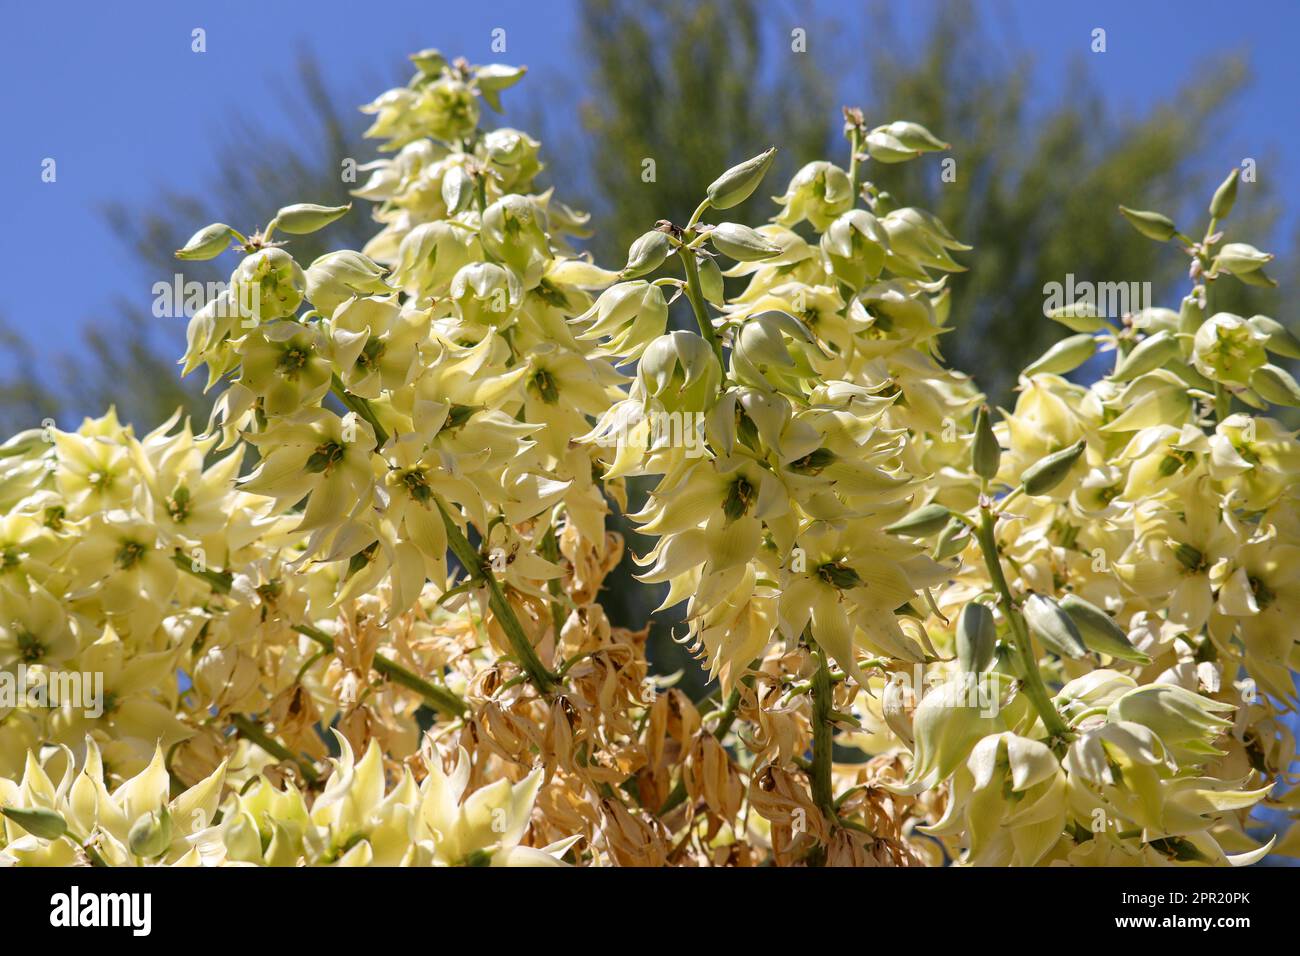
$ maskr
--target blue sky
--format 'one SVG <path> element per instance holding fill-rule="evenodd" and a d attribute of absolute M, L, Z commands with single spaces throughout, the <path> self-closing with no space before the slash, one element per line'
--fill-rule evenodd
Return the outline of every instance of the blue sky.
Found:
<path fill-rule="evenodd" d="M 128 4 L 0 1 L 0 125 L 6 140 L 0 155 L 0 205 L 8 220 L 0 236 L 0 314 L 39 344 L 58 351 L 76 350 L 83 328 L 113 316 L 109 304 L 120 296 L 148 308 L 150 283 L 103 221 L 100 209 L 108 200 L 145 201 L 161 186 L 199 189 L 215 170 L 205 147 L 221 138 L 224 123 L 237 111 L 269 124 L 282 120 L 296 52 L 310 47 L 327 66 L 330 83 L 363 96 L 378 91 L 411 50 L 430 45 L 477 62 L 496 60 L 527 64 L 537 76 L 582 82 L 575 7 L 567 0 L 444 2 L 440 0 L 372 0 L 368 3 L 308 0 L 137 0 Z M 984 5 L 992 31 L 990 56 L 1027 49 L 1037 61 L 1041 101 L 1061 95 L 1066 62 L 1077 56 L 1115 107 L 1136 112 L 1177 90 L 1214 53 L 1235 52 L 1248 56 L 1254 77 L 1221 137 L 1207 138 L 1202 160 L 1226 169 L 1246 155 L 1275 157 L 1259 174 L 1272 179 L 1285 207 L 1284 229 L 1289 236 L 1300 212 L 1300 130 L 1293 101 L 1300 70 L 1292 45 L 1300 32 L 1300 3 L 1276 0 L 1231 6 L 1205 0 L 1076 3 L 992 0 Z M 818 15 L 835 17 L 866 52 L 871 40 L 858 2 L 814 2 Z M 766 17 L 799 26 L 799 4 L 764 3 Z M 1088 49 L 1094 27 L 1107 30 L 1107 53 L 1093 56 Z M 919 27 L 921 3 L 899 4 L 904 23 Z M 490 53 L 492 29 L 506 29 L 506 54 Z M 207 53 L 191 52 L 191 30 L 206 30 Z M 57 161 L 57 182 L 41 182 L 42 160 Z M 816 33 L 809 37 L 810 54 L 816 55 Z"/>

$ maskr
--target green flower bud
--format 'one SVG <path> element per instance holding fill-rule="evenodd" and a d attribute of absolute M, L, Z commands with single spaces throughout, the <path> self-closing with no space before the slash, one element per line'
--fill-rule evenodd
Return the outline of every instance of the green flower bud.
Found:
<path fill-rule="evenodd" d="M 755 230 L 747 226 L 735 223 L 723 222 L 709 232 L 708 239 L 718 251 L 738 261 L 760 261 L 780 254 L 781 249 L 769 241 Z"/>
<path fill-rule="evenodd" d="M 719 210 L 731 208 L 741 203 L 751 195 L 765 176 L 773 161 L 776 151 L 776 147 L 770 147 L 765 152 L 727 170 L 708 187 L 707 197 L 711 206 Z"/>
<path fill-rule="evenodd" d="M 1250 387 L 1264 400 L 1275 405 L 1287 407 L 1300 407 L 1300 385 L 1286 370 L 1271 364 L 1264 364 L 1253 373 L 1250 380 Z"/>
<path fill-rule="evenodd" d="M 988 669 L 994 657 L 997 638 L 996 629 L 992 612 L 986 605 L 976 602 L 971 602 L 964 606 L 959 615 L 955 633 L 956 656 L 964 673 L 981 673 Z"/>
<path fill-rule="evenodd" d="M 1179 762 L 1223 755 L 1210 743 L 1233 725 L 1232 721 L 1220 716 L 1234 710 L 1233 705 L 1207 698 L 1174 684 L 1152 684 L 1134 688 L 1109 705 L 1107 717 L 1110 722 L 1128 721 L 1142 725 L 1153 731 Z"/>
<path fill-rule="evenodd" d="M 1150 211 L 1136 210 L 1120 205 L 1119 210 L 1124 217 L 1128 220 L 1139 233 L 1153 240 L 1163 242 L 1172 238 L 1177 231 L 1174 222 L 1164 215 Z"/>
<path fill-rule="evenodd" d="M 170 847 L 172 839 L 172 821 L 168 810 L 165 806 L 159 811 L 151 811 L 141 816 L 132 826 L 128 835 L 128 844 L 132 853 L 140 857 L 149 858 L 160 856 Z"/>
<path fill-rule="evenodd" d="M 1024 680 L 1026 676 L 1022 659 L 1011 644 L 1005 641 L 998 641 L 995 646 L 993 669 L 997 672 L 1018 680 Z"/>
<path fill-rule="evenodd" d="M 635 278 L 651 273 L 660 267 L 672 251 L 672 242 L 667 234 L 658 230 L 652 230 L 641 235 L 630 247 L 627 262 L 620 274 L 621 279 Z"/>
<path fill-rule="evenodd" d="M 351 209 L 351 204 L 334 207 L 329 207 L 307 203 L 300 203 L 281 208 L 272 222 L 271 227 L 293 235 L 303 235 L 313 233 L 339 219 Z"/>
<path fill-rule="evenodd" d="M 1178 320 L 1178 329 L 1180 333 L 1194 335 L 1204 321 L 1206 316 L 1200 297 L 1195 294 L 1189 294 L 1181 301 Z"/>
<path fill-rule="evenodd" d="M 1173 359 L 1181 357 L 1182 348 L 1178 338 L 1166 330 L 1161 330 L 1146 338 L 1121 359 L 1111 377 L 1119 381 L 1126 381 L 1165 365 Z"/>
<path fill-rule="evenodd" d="M 1047 649 L 1060 656 L 1080 659 L 1088 656 L 1088 650 L 1074 622 L 1054 599 L 1032 592 L 1023 604 L 1023 616 L 1030 629 L 1040 640 Z"/>
<path fill-rule="evenodd" d="M 1239 169 L 1235 167 L 1216 190 L 1209 206 L 1209 213 L 1215 220 L 1222 220 L 1228 217 L 1233 207 L 1236 198 L 1239 173 Z"/>
<path fill-rule="evenodd" d="M 1021 473 L 1021 480 L 1026 494 L 1033 496 L 1046 494 L 1062 482 L 1086 449 L 1086 442 L 1081 439 L 1073 445 L 1044 457 Z"/>
<path fill-rule="evenodd" d="M 1286 327 L 1272 318 L 1262 315 L 1256 315 L 1248 320 L 1248 325 L 1262 336 L 1265 349 L 1276 354 L 1291 358 L 1300 358 L 1300 340 Z"/>
<path fill-rule="evenodd" d="M 1256 271 L 1276 257 L 1272 254 L 1263 252 L 1250 244 L 1242 243 L 1229 243 L 1222 247 L 1213 263 L 1213 271 L 1225 271 L 1239 277 Z"/>
<path fill-rule="evenodd" d="M 977 414 L 972 445 L 972 467 L 976 475 L 986 479 L 993 479 L 998 472 L 1001 456 L 1001 449 L 991 425 L 989 407 L 981 404 Z"/>
<path fill-rule="evenodd" d="M 1024 374 L 1028 376 L 1045 373 L 1062 374 L 1071 371 L 1081 365 L 1094 355 L 1096 350 L 1096 341 L 1090 334 L 1078 334 L 1057 342 L 1035 361 L 1025 368 Z"/>
<path fill-rule="evenodd" d="M 864 145 L 871 158 L 884 163 L 898 163 L 913 159 L 926 152 L 946 150 L 951 146 L 937 138 L 928 129 L 918 124 L 902 120 L 873 129 L 865 138 Z"/>
<path fill-rule="evenodd" d="M 698 256 L 697 260 L 702 290 L 706 300 L 716 306 L 721 307 L 725 302 L 724 280 L 721 270 L 716 261 L 711 256 Z"/>
<path fill-rule="evenodd" d="M 885 533 L 904 535 L 915 537 L 926 537 L 939 531 L 947 524 L 953 513 L 946 507 L 937 503 L 933 503 L 922 507 L 884 528 Z"/>
<path fill-rule="evenodd" d="M 53 840 L 61 838 L 67 831 L 67 822 L 58 812 L 43 808 L 31 808 L 27 809 L 12 807 L 0 808 L 0 814 L 9 819 L 28 832 L 42 839 Z"/>
<path fill-rule="evenodd" d="M 1145 664 L 1150 663 L 1150 658 L 1132 645 L 1123 629 L 1103 610 L 1072 593 L 1061 598 L 1060 606 L 1074 623 L 1087 649 L 1118 659 Z"/>
<path fill-rule="evenodd" d="M 957 517 L 953 517 L 943 529 L 936 541 L 932 559 L 938 562 L 942 562 L 958 555 L 963 552 L 970 541 L 969 526 Z"/>
<path fill-rule="evenodd" d="M 1107 323 L 1104 317 L 1100 316 L 1094 303 L 1085 300 L 1051 309 L 1044 309 L 1044 316 L 1063 325 L 1074 331 L 1082 333 L 1098 331 L 1106 327 Z"/>
<path fill-rule="evenodd" d="M 223 223 L 212 223 L 192 235 L 183 248 L 175 253 L 176 258 L 184 260 L 207 260 L 215 257 L 228 248 L 234 236 L 234 229 Z"/>

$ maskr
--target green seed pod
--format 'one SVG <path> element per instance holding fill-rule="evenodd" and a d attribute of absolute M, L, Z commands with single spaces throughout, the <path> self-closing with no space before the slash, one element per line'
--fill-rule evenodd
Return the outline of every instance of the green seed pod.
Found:
<path fill-rule="evenodd" d="M 977 413 L 972 448 L 972 467 L 975 473 L 982 478 L 991 479 L 995 477 L 1000 466 L 1001 450 L 991 425 L 989 407 L 982 404 Z"/>
<path fill-rule="evenodd" d="M 169 810 L 165 806 L 159 811 L 151 811 L 141 816 L 132 826 L 128 835 L 128 844 L 133 854 L 146 858 L 152 858 L 161 855 L 170 847 L 172 838 L 172 824 Z"/>
<path fill-rule="evenodd" d="M 945 561 L 962 553 L 970 541 L 969 529 L 965 522 L 954 516 L 944 527 L 936 541 L 935 549 L 932 555 L 933 560 L 940 562 Z"/>
<path fill-rule="evenodd" d="M 702 290 L 706 300 L 716 306 L 721 307 L 724 303 L 724 280 L 720 268 L 712 257 L 700 255 L 697 259 Z"/>
<path fill-rule="evenodd" d="M 731 208 L 742 202 L 752 194 L 764 177 L 772 164 L 776 151 L 776 147 L 770 147 L 765 152 L 729 169 L 716 179 L 707 189 L 707 197 L 711 206 L 719 210 Z"/>
<path fill-rule="evenodd" d="M 745 262 L 763 260 L 780 254 L 781 249 L 750 227 L 735 223 L 724 222 L 716 226 L 709 234 L 709 240 L 718 251 L 738 261 Z"/>
<path fill-rule="evenodd" d="M 1270 317 L 1262 315 L 1255 315 L 1248 320 L 1248 324 L 1264 337 L 1264 346 L 1267 351 L 1290 358 L 1300 358 L 1300 340 L 1285 326 Z"/>
<path fill-rule="evenodd" d="M 993 614 L 986 605 L 976 602 L 972 602 L 964 606 L 958 618 L 955 635 L 956 655 L 963 672 L 972 674 L 981 673 L 989 667 L 994 657 L 997 638 Z"/>
<path fill-rule="evenodd" d="M 1164 215 L 1150 211 L 1136 210 L 1120 205 L 1119 210 L 1138 232 L 1147 237 L 1156 241 L 1163 242 L 1172 238 L 1177 231 L 1174 222 Z"/>
<path fill-rule="evenodd" d="M 1121 359 L 1111 377 L 1116 380 L 1126 381 L 1165 365 L 1171 360 L 1181 356 L 1182 350 L 1179 340 L 1168 331 L 1163 329 L 1146 338 Z"/>
<path fill-rule="evenodd" d="M 1103 610 L 1074 594 L 1067 594 L 1061 599 L 1060 606 L 1074 623 L 1084 643 L 1090 650 L 1122 660 L 1145 664 L 1150 662 L 1150 657 L 1133 647 L 1123 629 Z"/>
<path fill-rule="evenodd" d="M 1250 379 L 1250 387 L 1264 400 L 1275 405 L 1287 407 L 1300 407 L 1300 385 L 1286 370 L 1271 364 L 1266 364 L 1255 370 Z"/>
<path fill-rule="evenodd" d="M 351 204 L 334 207 L 329 207 L 307 203 L 300 203 L 281 208 L 273 221 L 273 227 L 283 232 L 295 235 L 303 235 L 313 233 L 342 217 L 351 209 Z"/>
<path fill-rule="evenodd" d="M 41 808 L 26 809 L 9 807 L 0 809 L 0 814 L 11 820 L 28 832 L 43 839 L 50 840 L 60 839 L 67 831 L 67 823 L 60 814 L 52 810 Z"/>
<path fill-rule="evenodd" d="M 207 260 L 215 257 L 228 248 L 234 236 L 234 229 L 223 223 L 213 223 L 196 232 L 187 242 L 184 247 L 175 253 L 176 258 L 184 260 Z"/>
<path fill-rule="evenodd" d="M 1082 439 L 1073 445 L 1045 457 L 1029 467 L 1020 476 L 1026 494 L 1033 496 L 1046 494 L 1062 482 L 1086 449 L 1086 441 Z"/>
<path fill-rule="evenodd" d="M 932 503 L 914 511 L 901 519 L 887 526 L 883 530 L 890 534 L 899 534 L 915 537 L 926 537 L 941 530 L 948 522 L 952 515 L 949 509 L 937 503 Z"/>
<path fill-rule="evenodd" d="M 1062 374 L 1071 371 L 1084 363 L 1096 353 L 1096 340 L 1089 334 L 1083 333 L 1068 337 L 1054 344 L 1042 356 L 1025 368 L 1024 374 L 1030 376 L 1043 373 Z"/>
<path fill-rule="evenodd" d="M 1088 650 L 1073 620 L 1053 599 L 1032 592 L 1023 605 L 1023 616 L 1030 629 L 1042 642 L 1047 649 L 1061 656 L 1079 659 L 1088 656 Z"/>
<path fill-rule="evenodd" d="M 1239 169 L 1234 168 L 1227 177 L 1215 191 L 1209 207 L 1209 213 L 1215 220 L 1222 220 L 1228 217 L 1233 207 L 1236 198 L 1239 173 Z"/>
<path fill-rule="evenodd" d="M 656 230 L 652 230 L 641 235 L 630 247 L 627 263 L 620 274 L 620 279 L 636 278 L 647 274 L 659 268 L 672 250 L 672 242 L 666 233 Z"/>

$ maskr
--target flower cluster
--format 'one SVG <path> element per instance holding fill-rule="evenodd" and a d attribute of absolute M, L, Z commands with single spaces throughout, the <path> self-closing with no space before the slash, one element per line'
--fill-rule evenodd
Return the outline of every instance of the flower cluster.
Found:
<path fill-rule="evenodd" d="M 793 176 L 768 223 L 754 227 L 725 218 L 759 189 L 774 149 L 722 173 L 685 224 L 662 220 L 633 243 L 621 270 L 604 270 L 571 246 L 586 218 L 535 186 L 541 145 L 522 131 L 479 124 L 523 69 L 450 62 L 433 50 L 414 55 L 415 77 L 366 107 L 385 154 L 355 196 L 372 202 L 380 230 L 366 246 L 297 262 L 292 241 L 349 213 L 349 206 L 288 205 L 250 236 L 220 222 L 195 233 L 181 259 L 240 255 L 225 290 L 191 318 L 183 371 L 204 370 L 216 401 L 202 434 L 176 416 L 142 438 L 110 413 L 69 432 L 36 428 L 0 447 L 0 677 L 21 676 L 24 694 L 0 699 L 0 861 L 7 864 L 322 865 L 1089 865 L 1254 862 L 1270 850 L 1246 833 L 1251 810 L 1266 800 L 1300 812 L 1294 798 L 1272 793 L 1296 754 L 1283 714 L 1294 705 L 1300 580 L 1296 437 L 1264 411 L 1300 402 L 1300 387 L 1273 358 L 1300 357 L 1300 342 L 1273 319 L 1212 312 L 1212 285 L 1225 276 L 1261 284 L 1269 255 L 1220 234 L 1236 195 L 1235 175 L 1216 193 L 1204 239 L 1192 241 L 1159 213 L 1122 210 L 1142 233 L 1186 248 L 1194 287 L 1177 311 L 1152 307 L 1114 321 L 1081 304 L 1051 314 L 1074 332 L 1023 373 L 1015 406 L 997 422 L 971 378 L 944 366 L 940 346 L 962 245 L 932 213 L 904 205 L 865 179 L 866 164 L 904 162 L 949 146 L 913 122 L 868 128 L 859 111 L 845 110 L 849 168 L 812 161 Z M 655 480 L 645 505 L 629 516 L 651 545 L 636 558 L 644 584 L 666 586 L 661 610 L 685 603 L 685 642 L 717 680 L 717 696 L 697 705 L 648 667 L 645 630 L 613 627 L 598 598 L 625 545 L 606 525 L 632 476 Z M 1114 368 L 1086 387 L 1063 376 L 1109 352 Z M 688 303 L 697 329 L 670 329 L 671 304 Z"/>

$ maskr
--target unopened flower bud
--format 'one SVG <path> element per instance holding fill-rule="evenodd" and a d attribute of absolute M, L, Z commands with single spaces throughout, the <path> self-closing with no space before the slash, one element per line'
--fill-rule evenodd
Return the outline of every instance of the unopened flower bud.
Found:
<path fill-rule="evenodd" d="M 1034 593 L 1029 595 L 1023 605 L 1023 616 L 1030 629 L 1040 640 L 1047 649 L 1061 656 L 1079 659 L 1086 657 L 1088 650 L 1075 624 L 1056 601 L 1046 596 Z"/>
<path fill-rule="evenodd" d="M 1178 329 L 1181 334 L 1194 335 L 1206 317 L 1205 310 L 1199 295 L 1193 293 L 1184 297 L 1180 305 L 1178 324 Z"/>
<path fill-rule="evenodd" d="M 731 208 L 741 203 L 751 195 L 765 176 L 773 161 L 776 151 L 776 147 L 770 147 L 765 152 L 731 168 L 718 177 L 708 188 L 707 195 L 710 204 L 713 208 L 721 210 Z"/>
<path fill-rule="evenodd" d="M 621 279 L 636 278 L 651 273 L 660 267 L 672 250 L 672 244 L 668 234 L 658 230 L 652 230 L 641 235 L 630 247 L 627 262 L 620 274 Z"/>
<path fill-rule="evenodd" d="M 931 503 L 914 511 L 883 529 L 886 533 L 916 537 L 926 537 L 939 531 L 947 524 L 953 513 L 945 506 L 935 503 Z"/>
<path fill-rule="evenodd" d="M 1222 220 L 1228 217 L 1235 203 L 1239 174 L 1239 169 L 1234 168 L 1216 190 L 1212 198 L 1209 208 L 1209 213 L 1215 220 Z"/>
<path fill-rule="evenodd" d="M 780 254 L 781 249 L 769 241 L 755 230 L 747 226 L 735 223 L 724 222 L 715 227 L 709 234 L 709 240 L 718 251 L 738 261 L 746 262 L 763 260 Z"/>
<path fill-rule="evenodd" d="M 983 673 L 993 661 L 997 637 L 993 614 L 985 604 L 972 602 L 964 606 L 958 618 L 955 634 L 956 656 L 964 673 Z"/>
<path fill-rule="evenodd" d="M 1080 333 L 1057 342 L 1035 361 L 1025 368 L 1024 374 L 1030 376 L 1038 374 L 1063 374 L 1077 368 L 1093 356 L 1096 350 L 1096 341 L 1090 334 Z"/>
<path fill-rule="evenodd" d="M 991 479 L 995 477 L 999 468 L 1001 456 L 1001 449 L 991 425 L 989 407 L 981 404 L 977 414 L 972 446 L 972 467 L 975 473 L 982 478 Z"/>
<path fill-rule="evenodd" d="M 181 249 L 174 253 L 176 257 L 183 260 L 206 260 L 214 258 L 229 247 L 235 231 L 225 223 L 213 223 L 196 232 Z"/>
<path fill-rule="evenodd" d="M 1121 359 L 1110 378 L 1120 381 L 1127 381 L 1167 364 L 1170 360 L 1181 356 L 1181 346 L 1178 337 L 1163 329 L 1146 338 Z"/>
<path fill-rule="evenodd" d="M 172 840 L 172 821 L 168 810 L 165 806 L 159 811 L 151 811 L 141 816 L 132 826 L 128 835 L 128 844 L 133 854 L 145 858 L 154 858 L 164 853 L 170 847 Z"/>
<path fill-rule="evenodd" d="M 273 221 L 274 228 L 293 235 L 303 235 L 313 233 L 339 219 L 351 209 L 351 203 L 342 206 L 330 207 L 307 203 L 298 203 L 281 208 Z"/>
<path fill-rule="evenodd" d="M 1253 373 L 1250 380 L 1250 387 L 1264 400 L 1275 405 L 1287 407 L 1300 407 L 1300 384 L 1283 368 L 1270 364 L 1264 364 Z"/>
<path fill-rule="evenodd" d="M 1214 260 L 1213 267 L 1215 271 L 1225 271 L 1237 276 L 1241 276 L 1254 272 L 1275 258 L 1273 254 L 1264 252 L 1247 243 L 1230 243 L 1223 246 Z"/>
<path fill-rule="evenodd" d="M 53 810 L 42 808 L 27 808 L 7 807 L 0 809 L 0 814 L 9 819 L 28 832 L 43 839 L 50 840 L 60 839 L 67 831 L 67 823 L 61 815 Z"/>
<path fill-rule="evenodd" d="M 1263 344 L 1267 351 L 1290 358 L 1300 358 L 1300 339 L 1286 327 L 1272 318 L 1262 315 L 1255 315 L 1248 320 L 1248 324 L 1263 337 Z"/>
<path fill-rule="evenodd" d="M 1177 232 L 1177 228 L 1172 220 L 1161 214 L 1150 211 L 1136 210 L 1120 205 L 1119 210 L 1124 217 L 1130 222 L 1137 231 L 1148 238 L 1162 242 L 1169 240 Z"/>
<path fill-rule="evenodd" d="M 1150 658 L 1132 645 L 1123 629 L 1103 610 L 1073 593 L 1064 595 L 1059 605 L 1074 623 L 1084 643 L 1088 649 L 1117 659 L 1145 664 L 1150 662 Z"/>
<path fill-rule="evenodd" d="M 953 517 L 940 533 L 936 541 L 934 550 L 931 556 L 934 561 L 941 562 L 947 560 L 962 553 L 970 541 L 970 534 L 968 525 L 958 517 Z"/>
<path fill-rule="evenodd" d="M 705 299 L 716 306 L 721 307 L 724 303 L 725 296 L 723 275 L 715 259 L 709 256 L 698 257 L 698 266 L 701 285 Z"/>
<path fill-rule="evenodd" d="M 1049 492 L 1064 480 L 1086 449 L 1086 442 L 1081 439 L 1073 445 L 1044 457 L 1021 473 L 1021 479 L 1026 495 L 1042 495 Z"/>
<path fill-rule="evenodd" d="M 871 158 L 884 163 L 897 163 L 913 159 L 925 152 L 945 150 L 951 146 L 937 138 L 927 128 L 912 122 L 899 121 L 873 129 L 865 139 L 864 145 Z"/>

